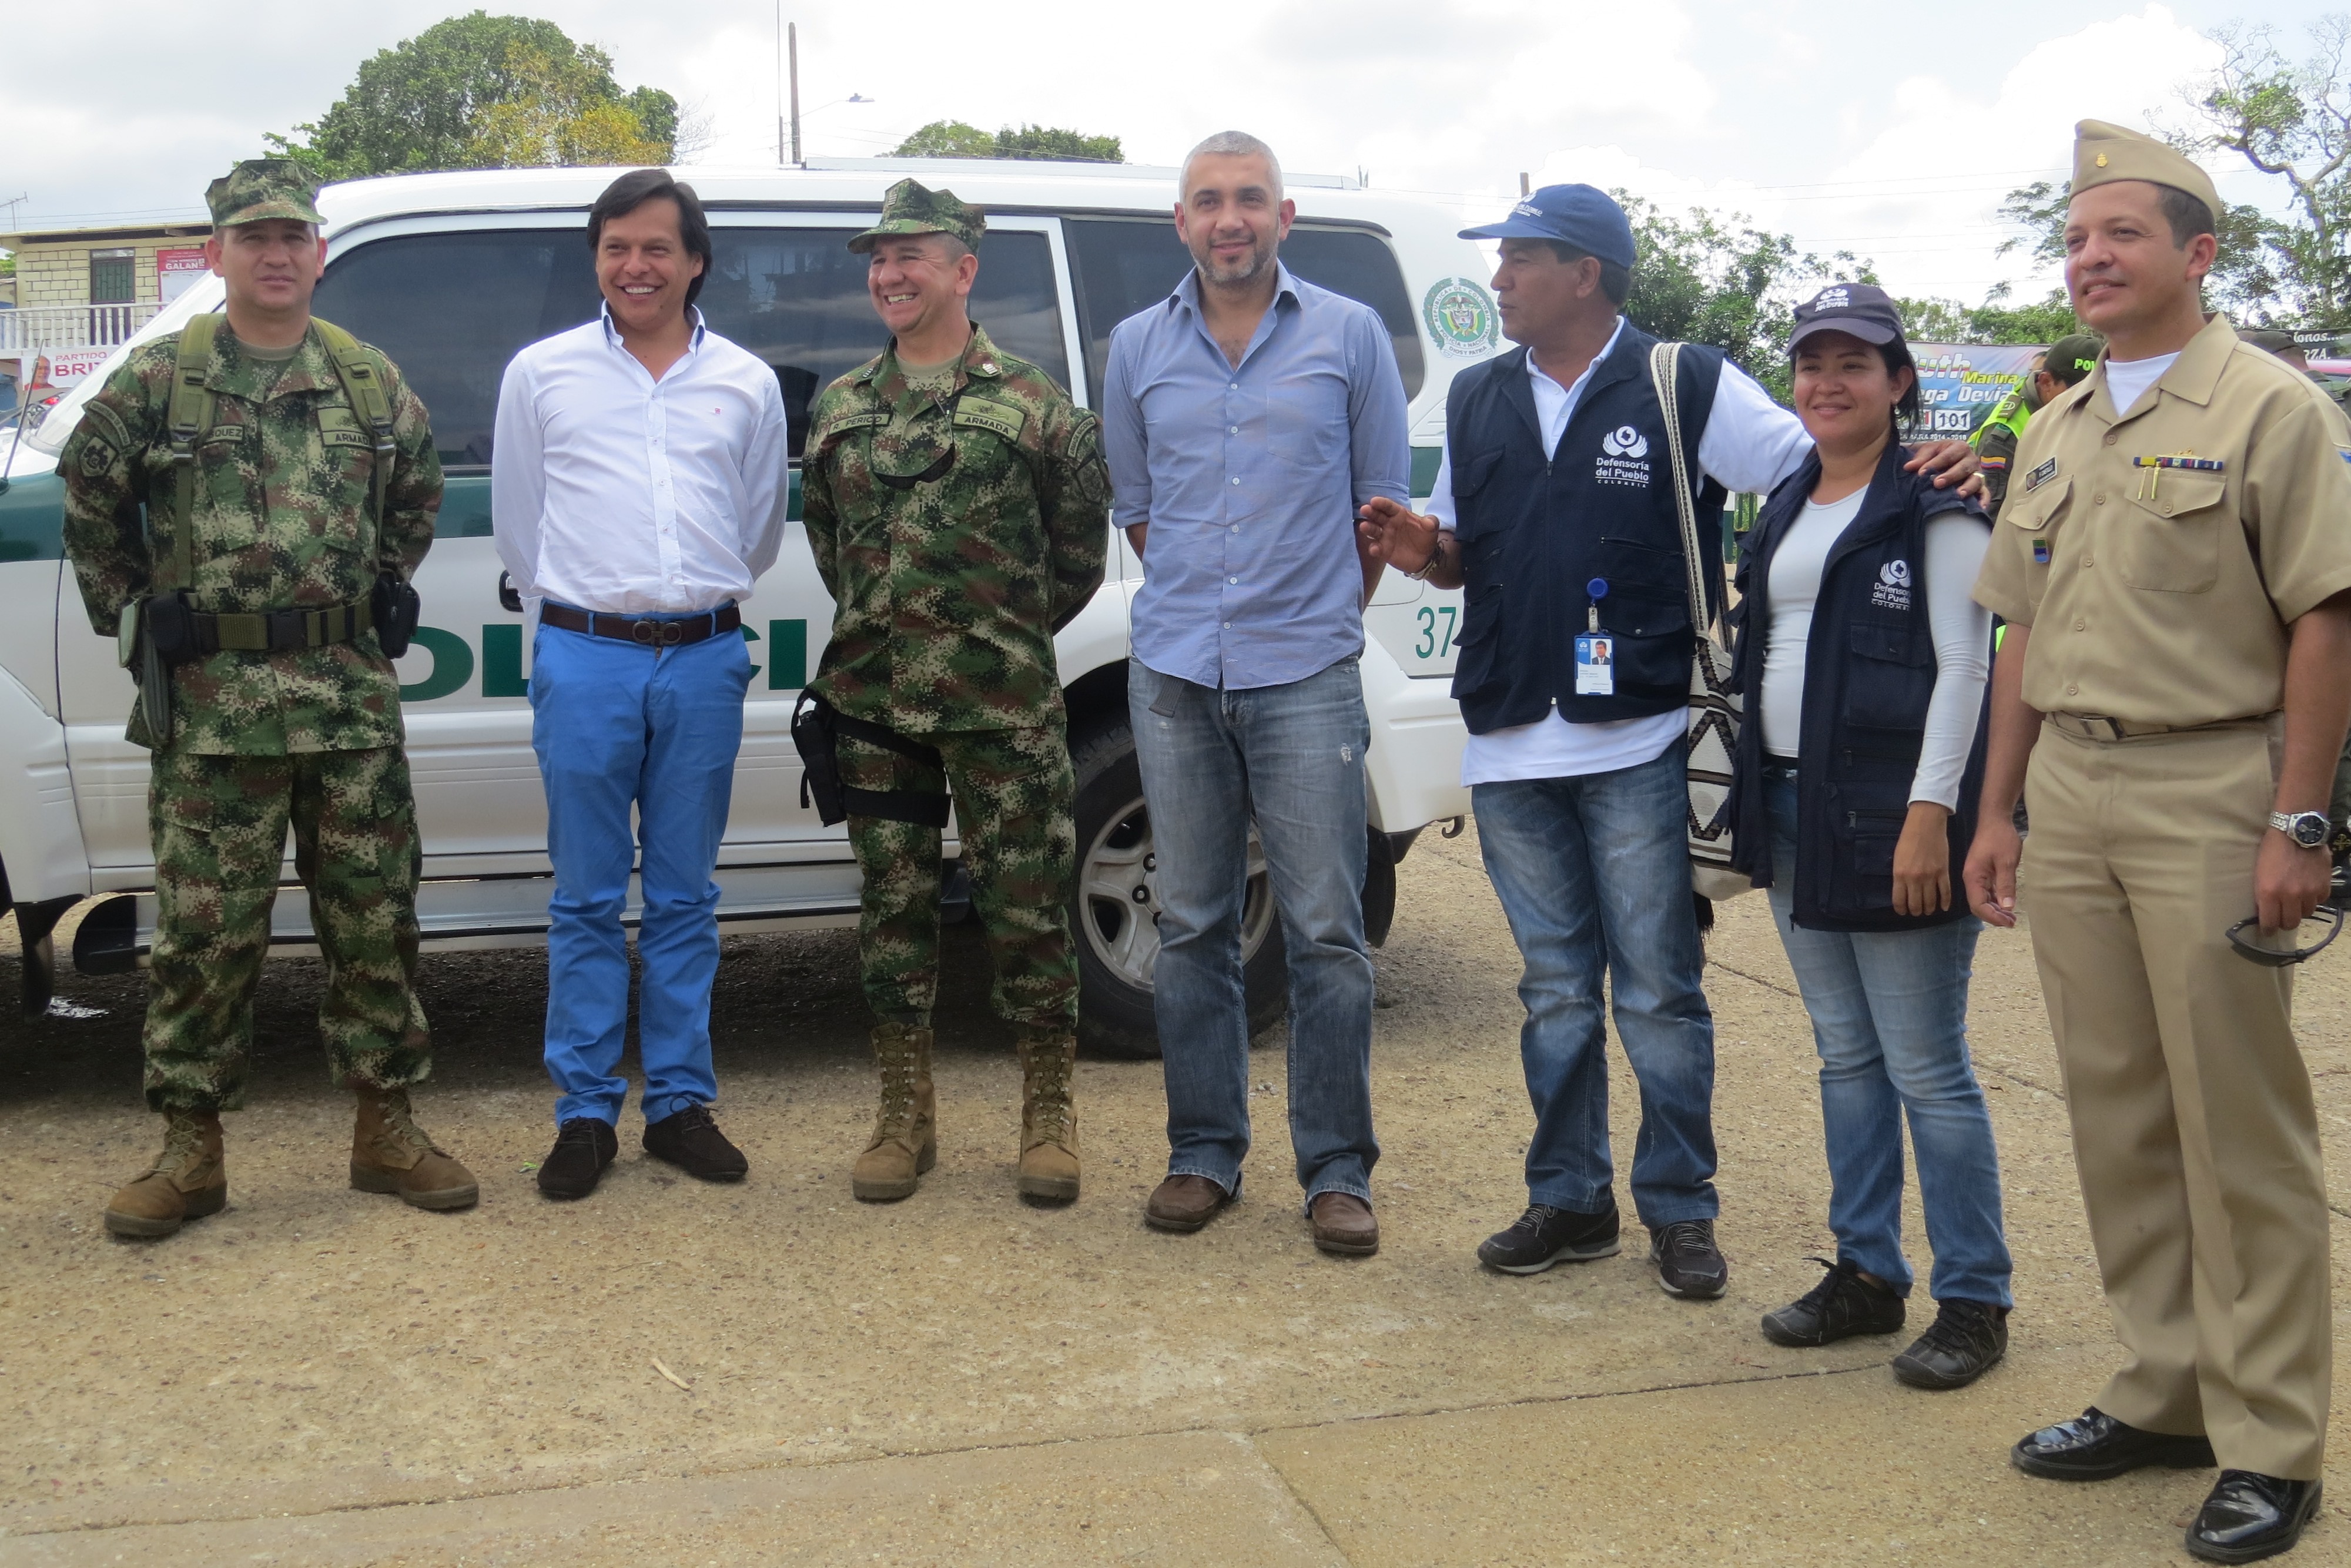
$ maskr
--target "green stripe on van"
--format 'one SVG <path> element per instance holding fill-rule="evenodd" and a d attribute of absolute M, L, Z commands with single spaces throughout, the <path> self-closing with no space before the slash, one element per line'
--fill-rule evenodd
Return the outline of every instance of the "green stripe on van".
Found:
<path fill-rule="evenodd" d="M 0 493 L 0 563 L 58 559 L 60 556 L 64 486 L 61 478 L 55 471 L 12 479 Z"/>
<path fill-rule="evenodd" d="M 1433 494 L 1443 455 L 1442 446 L 1414 446 L 1412 450 L 1410 482 L 1411 496 L 1415 500 L 1426 499 Z"/>

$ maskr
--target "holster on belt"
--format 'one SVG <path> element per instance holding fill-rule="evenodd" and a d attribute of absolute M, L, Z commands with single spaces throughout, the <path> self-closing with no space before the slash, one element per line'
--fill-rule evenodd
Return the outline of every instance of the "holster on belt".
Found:
<path fill-rule="evenodd" d="M 843 715 L 813 689 L 804 691 L 791 720 L 790 732 L 803 764 L 799 802 L 804 810 L 813 804 L 824 826 L 838 824 L 852 815 L 944 829 L 949 815 L 947 793 L 914 790 L 874 791 L 846 785 L 841 776 L 837 749 L 841 735 L 901 755 L 936 769 L 944 767 L 939 751 L 877 724 Z"/>

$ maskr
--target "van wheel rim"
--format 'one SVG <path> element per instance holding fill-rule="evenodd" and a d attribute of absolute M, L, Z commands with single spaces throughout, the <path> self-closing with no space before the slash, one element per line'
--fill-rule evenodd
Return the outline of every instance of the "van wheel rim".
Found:
<path fill-rule="evenodd" d="M 1083 936 L 1099 962 L 1128 985 L 1146 992 L 1152 988 L 1160 944 L 1156 922 L 1160 909 L 1154 841 L 1146 805 L 1139 796 L 1115 813 L 1087 847 L 1078 868 L 1079 903 Z M 1241 918 L 1241 951 L 1244 967 L 1256 956 L 1272 928 L 1275 912 L 1264 855 L 1257 831 L 1252 824 L 1247 847 L 1245 895 Z"/>

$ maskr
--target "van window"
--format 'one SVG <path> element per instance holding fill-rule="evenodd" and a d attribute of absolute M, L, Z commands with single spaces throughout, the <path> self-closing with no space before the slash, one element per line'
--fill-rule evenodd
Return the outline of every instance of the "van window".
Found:
<path fill-rule="evenodd" d="M 332 263 L 315 297 L 316 311 L 383 350 L 427 405 L 443 462 L 452 468 L 479 467 L 490 462 L 496 397 L 507 362 L 528 343 L 595 318 L 601 307 L 589 250 L 579 232 L 536 229 L 453 232 L 397 236 L 363 245 Z M 865 288 L 865 260 L 845 249 L 854 228 L 714 227 L 715 262 L 697 302 L 709 327 L 773 366 L 784 394 L 793 458 L 800 454 L 810 403 L 819 389 L 878 352 L 886 340 Z M 1041 233 L 1000 230 L 984 237 L 971 311 L 1004 351 L 1034 361 L 1066 384 L 1067 359 L 1049 242 Z"/>
<path fill-rule="evenodd" d="M 1170 219 L 1070 216 L 1064 222 L 1092 391 L 1098 407 L 1111 332 L 1120 321 L 1168 296 L 1193 264 Z M 1282 243 L 1280 258 L 1296 276 L 1372 307 L 1390 331 L 1407 399 L 1416 396 L 1425 381 L 1425 365 L 1416 317 L 1395 252 L 1382 236 L 1362 229 L 1322 227 L 1301 222 Z"/>

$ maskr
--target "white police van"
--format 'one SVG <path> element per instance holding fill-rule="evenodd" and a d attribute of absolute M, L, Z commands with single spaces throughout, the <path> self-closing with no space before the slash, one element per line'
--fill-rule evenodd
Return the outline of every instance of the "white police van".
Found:
<path fill-rule="evenodd" d="M 495 402 L 505 363 L 521 346 L 593 317 L 600 306 L 584 228 L 587 208 L 617 170 L 478 171 L 350 182 L 322 193 L 331 254 L 315 309 L 388 352 L 426 402 L 448 481 L 434 546 L 418 574 L 424 623 L 398 667 L 426 862 L 418 915 L 430 948 L 521 946 L 543 940 L 550 885 L 543 800 L 532 749 L 522 616 L 502 599 L 488 498 Z M 799 448 L 815 393 L 882 345 L 852 235 L 871 224 L 888 185 L 910 172 L 984 206 L 990 219 L 971 309 L 1003 348 L 1044 366 L 1086 404 L 1098 404 L 1111 329 L 1173 287 L 1191 264 L 1173 229 L 1174 170 L 881 159 L 785 169 L 681 171 L 706 202 L 716 256 L 698 301 L 711 326 L 773 365 L 789 413 L 796 519 Z M 48 932 L 78 899 L 112 894 L 79 924 L 72 957 L 86 973 L 137 964 L 154 921 L 144 752 L 122 738 L 134 691 L 109 641 L 92 634 L 60 547 L 61 488 L 55 461 L 100 371 L 0 454 L 0 901 L 13 901 L 26 938 L 26 1006 L 46 1006 L 55 969 Z M 1153 848 L 1126 718 L 1128 614 L 1142 567 L 1115 529 L 1109 580 L 1057 641 L 1078 779 L 1078 929 L 1085 1041 L 1100 1051 L 1156 1054 L 1149 990 L 1156 952 Z M 854 925 L 860 881 L 844 836 L 802 807 L 788 716 L 821 649 L 832 611 L 796 520 L 779 559 L 743 608 L 756 673 L 719 869 L 722 930 Z M 1434 483 L 1451 375 L 1500 346 L 1484 257 L 1443 209 L 1360 189 L 1354 180 L 1291 175 L 1299 218 L 1280 254 L 1296 274 L 1373 306 L 1390 329 L 1412 410 L 1415 495 Z M 1394 915 L 1396 862 L 1423 827 L 1467 810 L 1458 767 L 1465 731 L 1447 690 L 1460 599 L 1390 572 L 1369 610 L 1363 683 L 1373 725 L 1367 926 L 1381 941 Z M 1252 1023 L 1279 1017 L 1285 993 L 1280 930 L 1262 863 L 1253 862 L 1245 928 Z M 305 898 L 280 897 L 274 915 L 274 952 L 313 954 Z M 220 280 L 204 278 L 133 340 L 174 332 L 192 314 L 221 308 Z M 944 893 L 951 913 L 968 900 L 959 872 Z"/>

